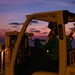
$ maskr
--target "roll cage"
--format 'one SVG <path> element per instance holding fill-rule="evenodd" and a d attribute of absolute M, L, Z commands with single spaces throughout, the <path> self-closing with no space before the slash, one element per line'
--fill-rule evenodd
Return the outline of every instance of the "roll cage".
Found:
<path fill-rule="evenodd" d="M 59 41 L 59 73 L 57 74 L 61 75 L 65 75 L 66 73 L 65 74 L 67 66 L 67 65 L 66 61 L 67 63 L 67 55 L 66 40 L 65 28 L 65 24 L 67 24 L 69 22 L 75 22 L 75 14 L 70 12 L 66 10 L 59 10 L 59 11 L 45 12 L 31 14 L 26 16 L 27 18 L 23 25 L 23 26 L 19 34 L 18 35 L 17 39 L 16 40 L 14 48 L 13 47 L 12 57 L 9 64 L 9 62 L 7 62 L 6 66 L 5 75 L 14 75 L 14 67 L 17 55 L 19 46 L 22 39 L 25 33 L 26 29 L 28 25 L 32 19 L 44 21 L 51 22 L 49 21 L 54 22 L 58 23 L 57 24 L 58 37 Z M 9 65 L 10 66 L 7 65 L 8 63 Z M 63 43 L 63 47 L 62 45 Z M 8 59 L 8 56 L 7 57 Z"/>

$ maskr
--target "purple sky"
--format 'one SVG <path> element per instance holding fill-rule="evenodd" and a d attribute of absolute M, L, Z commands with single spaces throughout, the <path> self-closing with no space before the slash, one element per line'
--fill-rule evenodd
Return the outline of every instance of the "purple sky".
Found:
<path fill-rule="evenodd" d="M 71 12 L 75 13 L 75 9 L 74 11 L 75 7 L 75 0 L 0 0 L 0 40 L 1 42 L 4 38 L 4 36 L 6 31 L 19 31 L 21 29 L 22 25 L 26 18 L 26 15 L 29 14 L 39 12 L 53 11 L 58 10 L 69 10 Z M 73 27 L 73 25 L 69 24 L 68 24 L 67 28 L 66 26 L 67 32 L 67 33 L 71 30 L 69 29 Z M 47 33 L 45 32 L 41 32 L 41 34 L 43 33 Z M 40 31 L 39 29 L 38 33 Z"/>

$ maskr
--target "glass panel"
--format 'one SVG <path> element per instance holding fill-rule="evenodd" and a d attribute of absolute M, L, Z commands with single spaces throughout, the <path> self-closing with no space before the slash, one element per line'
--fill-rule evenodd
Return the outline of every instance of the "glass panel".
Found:
<path fill-rule="evenodd" d="M 74 27 L 74 22 L 70 22 L 65 25 L 66 35 L 69 35 Z M 72 36 L 73 38 L 73 40 L 71 44 L 74 49 L 75 47 L 75 31 Z"/>
<path fill-rule="evenodd" d="M 34 39 L 39 38 L 44 45 L 46 38 L 47 37 L 50 30 L 48 27 L 48 22 L 36 20 L 33 19 L 28 26 L 28 29 L 27 27 L 26 32 L 31 33 L 35 34 L 34 35 L 30 41 L 30 45 L 33 46 L 34 46 Z"/>

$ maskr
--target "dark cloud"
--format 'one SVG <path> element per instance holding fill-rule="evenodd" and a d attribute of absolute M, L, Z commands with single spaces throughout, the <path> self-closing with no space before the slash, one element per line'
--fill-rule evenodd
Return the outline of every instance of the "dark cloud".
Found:
<path fill-rule="evenodd" d="M 72 1 L 71 4 L 75 5 L 75 1 Z"/>
<path fill-rule="evenodd" d="M 42 32 L 44 33 L 40 33 L 43 34 L 47 34 L 49 32 Z"/>
<path fill-rule="evenodd" d="M 13 23 L 9 23 L 9 25 L 18 25 L 16 26 L 20 25 L 23 25 L 24 23 L 12 22 Z M 33 23 L 38 23 L 38 21 L 32 20 L 30 23 L 30 25 Z"/>
<path fill-rule="evenodd" d="M 8 31 L 12 29 L 7 29 Z"/>
<path fill-rule="evenodd" d="M 36 28 L 30 28 L 30 32 L 35 32 L 40 34 L 47 34 L 49 32 L 44 32 L 40 33 L 42 32 L 39 30 L 34 29 Z"/>
<path fill-rule="evenodd" d="M 42 31 L 38 30 L 31 30 L 31 32 L 41 33 L 40 32 Z"/>
<path fill-rule="evenodd" d="M 43 30 L 48 28 L 48 26 L 46 26 L 40 29 L 44 29 Z"/>
<path fill-rule="evenodd" d="M 42 30 L 49 28 L 47 27 L 41 29 L 44 29 Z"/>
<path fill-rule="evenodd" d="M 75 5 L 75 1 L 74 0 L 69 3 L 67 4 L 71 5 Z"/>
<path fill-rule="evenodd" d="M 34 28 L 30 28 L 30 31 L 35 30 L 37 29 Z"/>
<path fill-rule="evenodd" d="M 13 22 L 8 24 L 11 25 L 11 28 L 19 28 L 17 27 L 24 24 L 22 23 Z"/>
<path fill-rule="evenodd" d="M 32 20 L 31 23 L 38 23 L 38 21 Z"/>
<path fill-rule="evenodd" d="M 17 28 L 19 26 L 12 26 L 12 28 Z"/>
<path fill-rule="evenodd" d="M 39 30 L 34 29 L 36 28 L 30 28 L 30 32 L 34 32 L 38 33 L 42 32 Z"/>
<path fill-rule="evenodd" d="M 74 28 L 69 28 L 71 30 Z"/>
<path fill-rule="evenodd" d="M 22 23 L 12 22 L 14 23 L 9 23 L 9 25 L 23 25 L 23 23 Z"/>
<path fill-rule="evenodd" d="M 6 29 L 0 29 L 0 31 L 4 32 L 8 30 Z"/>
<path fill-rule="evenodd" d="M 38 21 L 34 20 L 33 19 L 30 23 L 31 26 L 32 24 L 33 23 L 38 23 Z"/>

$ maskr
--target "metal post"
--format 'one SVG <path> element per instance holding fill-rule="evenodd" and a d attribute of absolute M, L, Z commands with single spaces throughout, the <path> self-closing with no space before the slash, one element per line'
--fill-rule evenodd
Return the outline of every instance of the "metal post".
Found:
<path fill-rule="evenodd" d="M 3 73 L 3 51 L 1 51 L 1 73 Z"/>

